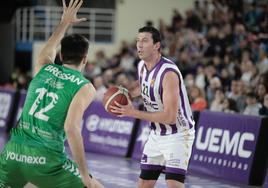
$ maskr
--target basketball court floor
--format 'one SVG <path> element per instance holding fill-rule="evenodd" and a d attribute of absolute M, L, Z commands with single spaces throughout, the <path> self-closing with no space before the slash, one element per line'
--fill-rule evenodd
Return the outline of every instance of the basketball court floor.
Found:
<path fill-rule="evenodd" d="M 86 155 L 88 162 L 89 170 L 92 175 L 103 183 L 106 188 L 136 188 L 139 174 L 140 170 L 139 169 L 139 162 L 131 159 L 121 158 L 123 157 L 110 156 L 102 154 L 92 153 L 87 153 Z M 198 174 L 190 172 L 186 180 L 185 187 L 188 188 L 254 188 L 252 187 L 233 183 Z M 165 182 L 164 177 L 162 174 L 159 179 L 155 188 L 165 188 Z M 7 139 L 7 136 L 0 132 L 0 151 L 3 147 L 3 146 Z M 35 188 L 31 184 L 24 187 L 27 188 Z"/>

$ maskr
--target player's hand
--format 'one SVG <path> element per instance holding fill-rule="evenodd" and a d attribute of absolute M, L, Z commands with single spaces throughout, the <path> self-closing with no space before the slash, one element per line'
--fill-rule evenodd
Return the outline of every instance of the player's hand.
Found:
<path fill-rule="evenodd" d="M 128 104 L 126 105 L 122 105 L 115 101 L 115 105 L 111 106 L 111 112 L 121 114 L 117 116 L 119 117 L 130 116 L 133 116 L 133 111 L 134 113 L 135 109 L 133 106 L 132 102 L 129 97 L 127 97 L 128 99 Z"/>
<path fill-rule="evenodd" d="M 68 7 L 66 5 L 65 0 L 62 0 L 63 6 L 63 12 L 61 20 L 62 23 L 68 24 L 72 24 L 79 23 L 83 21 L 86 21 L 86 18 L 77 18 L 77 13 L 83 2 L 83 0 L 70 0 Z"/>
<path fill-rule="evenodd" d="M 81 179 L 84 185 L 88 188 L 94 188 L 95 187 L 93 179 L 87 174 L 88 175 L 81 175 Z"/>

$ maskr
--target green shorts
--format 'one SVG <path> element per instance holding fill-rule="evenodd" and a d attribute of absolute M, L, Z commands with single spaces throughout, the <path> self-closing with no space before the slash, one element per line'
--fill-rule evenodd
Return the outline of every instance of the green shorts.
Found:
<path fill-rule="evenodd" d="M 69 159 L 67 157 L 64 153 L 59 153 L 47 150 L 46 148 L 28 146 L 11 141 L 7 143 L 0 156 L 0 188 L 10 187 L 13 188 L 23 188 L 24 185 L 30 182 L 31 184 L 35 185 L 39 188 L 83 188 L 84 186 L 80 178 L 80 175 L 77 167 L 75 163 Z"/>

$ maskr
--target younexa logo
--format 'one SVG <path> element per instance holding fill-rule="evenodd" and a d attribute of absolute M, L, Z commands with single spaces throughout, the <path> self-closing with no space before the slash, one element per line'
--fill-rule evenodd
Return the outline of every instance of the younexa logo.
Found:
<path fill-rule="evenodd" d="M 208 128 L 203 134 L 204 127 L 200 126 L 198 130 L 196 141 L 196 149 L 200 150 L 204 150 L 215 153 L 218 153 L 235 156 L 238 156 L 242 158 L 248 158 L 252 155 L 252 151 L 244 149 L 245 142 L 251 142 L 255 140 L 255 137 L 253 133 L 247 132 L 235 132 L 231 137 L 230 131 L 228 130 L 224 130 L 217 128 Z"/>
<path fill-rule="evenodd" d="M 46 164 L 46 157 L 41 156 L 41 157 L 36 156 L 32 156 L 24 155 L 13 152 L 11 152 L 7 151 L 7 155 L 6 160 L 13 160 L 24 163 L 31 164 L 38 164 L 42 165 Z"/>

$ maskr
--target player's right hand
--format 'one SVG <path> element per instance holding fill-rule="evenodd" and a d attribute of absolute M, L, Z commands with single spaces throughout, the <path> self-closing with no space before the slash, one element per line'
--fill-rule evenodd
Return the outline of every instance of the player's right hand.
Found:
<path fill-rule="evenodd" d="M 63 12 L 62 16 L 61 21 L 62 22 L 66 24 L 72 24 L 79 23 L 83 21 L 86 21 L 86 18 L 77 18 L 77 13 L 83 2 L 83 0 L 70 0 L 68 7 L 66 5 L 65 0 L 62 0 L 63 6 Z"/>

